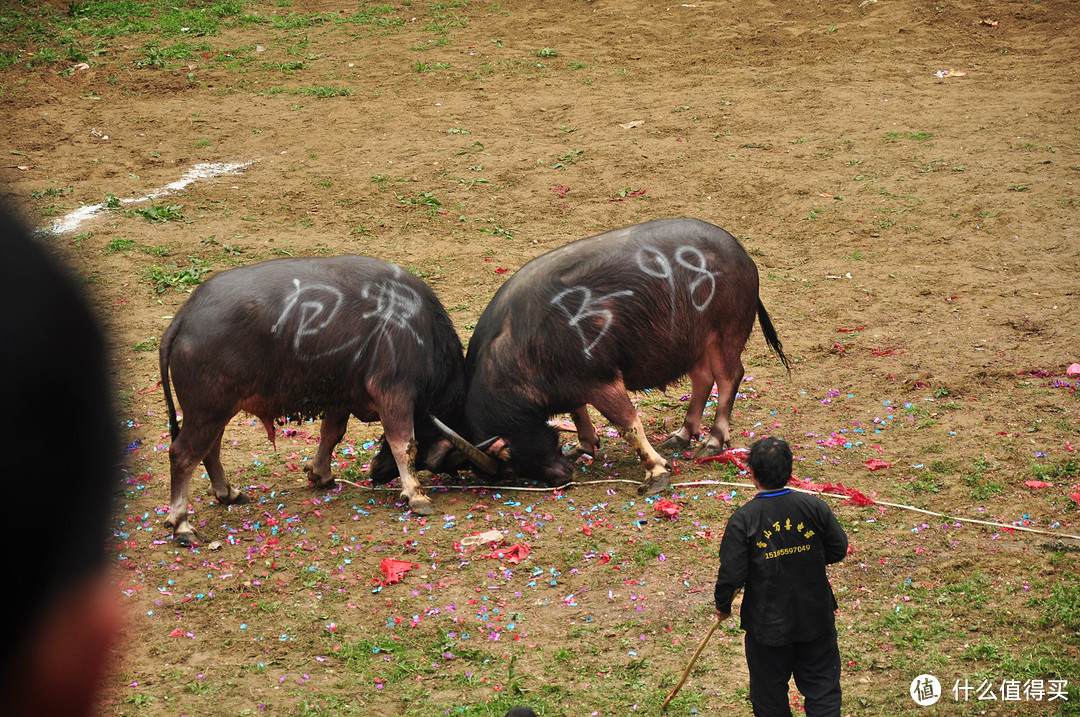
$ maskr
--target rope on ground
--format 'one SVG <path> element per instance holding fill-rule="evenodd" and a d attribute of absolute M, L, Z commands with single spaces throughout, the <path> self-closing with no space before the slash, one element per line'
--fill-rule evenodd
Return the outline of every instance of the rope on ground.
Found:
<path fill-rule="evenodd" d="M 870 504 L 895 508 L 924 514 L 944 519 L 1004 529 L 1012 531 L 1020 531 L 1080 541 L 1080 535 L 1056 532 L 1028 527 L 961 517 L 901 504 L 876 500 L 872 500 Z M 558 488 L 547 487 L 470 485 L 452 486 L 433 486 L 433 488 L 449 490 L 456 487 L 462 490 L 483 490 L 533 492 L 548 492 L 561 491 L 571 487 L 623 483 L 639 485 L 639 481 L 628 479 L 605 479 L 586 481 L 572 481 Z M 672 488 L 716 485 L 757 489 L 753 484 L 710 480 L 673 483 Z M 822 497 L 843 498 L 851 498 L 847 494 L 812 490 L 790 486 L 793 490 Z M 369 488 L 373 490 L 397 490 L 381 486 L 363 486 L 357 483 L 339 478 L 336 482 L 348 484 L 360 489 Z"/>

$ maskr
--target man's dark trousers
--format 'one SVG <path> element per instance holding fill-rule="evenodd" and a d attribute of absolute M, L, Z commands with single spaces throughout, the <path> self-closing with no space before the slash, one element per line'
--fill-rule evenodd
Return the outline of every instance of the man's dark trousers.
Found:
<path fill-rule="evenodd" d="M 799 691 L 804 696 L 806 717 L 839 717 L 841 713 L 840 660 L 835 627 L 812 640 L 776 647 L 762 645 L 756 642 L 747 634 L 745 638 L 745 653 L 750 673 L 750 697 L 756 717 L 792 717 L 788 699 L 788 683 L 793 673 Z"/>

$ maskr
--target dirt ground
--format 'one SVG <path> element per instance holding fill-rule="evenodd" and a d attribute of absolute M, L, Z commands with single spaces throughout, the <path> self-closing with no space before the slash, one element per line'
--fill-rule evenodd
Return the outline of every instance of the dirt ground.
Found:
<path fill-rule="evenodd" d="M 761 270 L 761 294 L 794 367 L 787 375 L 755 329 L 745 354 L 748 377 L 733 420 L 737 446 L 770 431 L 795 444 L 798 478 L 853 487 L 880 504 L 861 508 L 830 497 L 855 550 L 835 571 L 848 714 L 914 714 L 907 685 L 921 671 L 936 671 L 947 690 L 957 678 L 1007 679 L 1040 642 L 1076 665 L 1077 635 L 1042 623 L 1038 600 L 1075 583 L 1077 515 L 1078 377 L 1066 371 L 1079 358 L 1080 6 L 1067 0 L 1020 0 L 654 3 L 631 0 L 374 4 L 297 1 L 247 4 L 215 34 L 191 39 L 188 57 L 169 57 L 177 39 L 123 36 L 84 68 L 11 66 L 2 71 L 3 200 L 17 204 L 83 278 L 115 344 L 115 380 L 129 450 L 128 483 L 117 518 L 118 587 L 131 607 L 130 628 L 101 708 L 107 714 L 497 714 L 513 701 L 536 702 L 542 715 L 655 713 L 709 624 L 718 535 L 746 488 L 719 485 L 676 488 L 680 516 L 667 520 L 625 484 L 582 485 L 559 495 L 469 488 L 472 476 L 442 477 L 433 495 L 443 513 L 424 521 L 403 511 L 395 494 L 350 486 L 322 495 L 306 487 L 296 464 L 314 456 L 314 426 L 285 426 L 276 454 L 251 417 L 239 416 L 226 435 L 225 465 L 258 501 L 226 513 L 193 481 L 193 506 L 206 542 L 191 550 L 173 545 L 163 524 L 168 500 L 167 425 L 157 366 L 156 343 L 198 274 L 280 256 L 368 254 L 402 265 L 426 280 L 448 308 L 464 341 L 496 287 L 530 258 L 577 238 L 659 217 L 692 216 L 718 224 L 742 240 Z M 491 654 L 468 670 L 419 664 L 390 678 L 373 666 L 346 668 L 335 650 L 367 640 L 454 642 L 467 627 Z M 672 713 L 748 712 L 739 631 L 729 627 L 708 647 Z M 519 566 L 462 553 L 461 537 L 493 526 L 532 551 Z M 656 437 L 681 421 L 683 385 L 634 396 Z M 964 705 L 947 696 L 930 714 L 1065 714 L 1062 701 Z M 379 426 L 353 424 L 336 469 L 358 483 Z M 622 441 L 610 439 L 606 456 L 582 470 L 587 479 L 641 477 Z M 728 470 L 681 461 L 679 481 L 746 480 Z M 384 556 L 415 562 L 400 584 L 372 587 Z M 979 605 L 946 601 L 949 586 L 972 584 L 984 591 Z M 1080 672 L 1051 667 L 1044 676 L 1080 684 Z M 113 207 L 70 215 L 111 195 Z M 925 611 L 898 623 L 911 601 Z M 185 176 L 191 183 L 145 200 Z M 489 596 L 504 612 L 481 614 Z"/>

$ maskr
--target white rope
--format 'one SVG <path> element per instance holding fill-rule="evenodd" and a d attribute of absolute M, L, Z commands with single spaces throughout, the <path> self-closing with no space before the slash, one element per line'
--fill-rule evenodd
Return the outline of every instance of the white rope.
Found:
<path fill-rule="evenodd" d="M 940 518 L 1004 529 L 1046 535 L 1058 538 L 1067 538 L 1080 541 L 1080 535 L 1075 535 L 989 521 L 960 517 L 901 504 L 875 500 L 873 504 L 916 512 Z M 452 486 L 432 486 L 432 489 L 443 489 L 448 490 L 456 487 L 462 490 L 486 490 L 499 491 L 548 492 L 561 491 L 570 487 L 622 483 L 640 485 L 639 481 L 628 479 L 604 479 L 588 481 L 572 481 L 558 488 L 546 487 L 470 485 Z M 708 480 L 672 484 L 672 488 L 717 485 L 757 489 L 753 484 Z M 821 497 L 850 498 L 847 494 L 823 492 L 790 486 L 793 490 Z M 354 482 L 339 478 L 336 482 L 348 484 L 360 489 L 368 488 Z M 397 490 L 381 486 L 370 486 L 371 490 Z"/>

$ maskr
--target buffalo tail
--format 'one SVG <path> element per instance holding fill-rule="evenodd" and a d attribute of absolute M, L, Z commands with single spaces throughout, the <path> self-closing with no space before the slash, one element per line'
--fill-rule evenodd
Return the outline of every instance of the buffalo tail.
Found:
<path fill-rule="evenodd" d="M 169 373 L 169 366 L 172 343 L 180 329 L 180 321 L 175 319 L 170 324 L 162 337 L 159 347 L 159 366 L 164 396 L 168 414 L 171 438 L 175 441 L 180 431 L 180 426 L 178 421 L 172 394 Z"/>
<path fill-rule="evenodd" d="M 775 352 L 789 373 L 792 370 L 788 359 L 783 352 L 783 348 L 776 331 L 766 310 L 763 304 L 759 298 L 758 303 L 757 316 L 767 343 Z M 166 396 L 168 394 L 166 385 Z"/>

